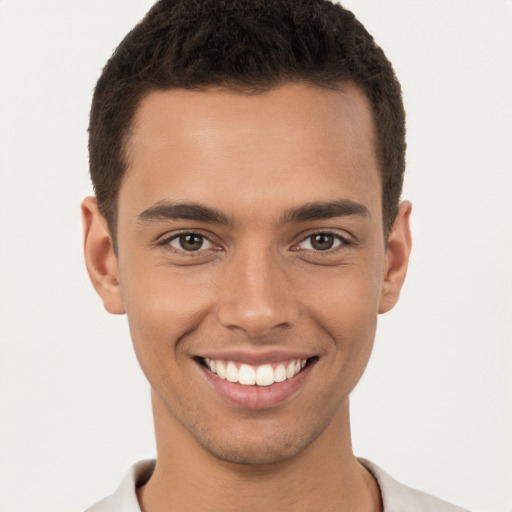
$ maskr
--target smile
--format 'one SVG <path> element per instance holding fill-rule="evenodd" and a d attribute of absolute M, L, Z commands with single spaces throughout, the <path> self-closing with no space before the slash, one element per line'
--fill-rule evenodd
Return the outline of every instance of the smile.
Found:
<path fill-rule="evenodd" d="M 232 361 L 215 360 L 208 358 L 203 358 L 204 364 L 209 370 L 220 378 L 228 381 L 232 383 L 237 383 L 246 386 L 269 386 L 275 383 L 283 382 L 293 378 L 300 373 L 308 363 L 308 359 L 300 359 L 276 363 L 263 364 L 258 366 Z"/>
<path fill-rule="evenodd" d="M 245 354 L 234 352 L 218 355 L 198 356 L 194 357 L 196 364 L 206 378 L 206 380 L 218 396 L 232 405 L 246 409 L 268 409 L 285 403 L 294 398 L 305 385 L 307 377 L 318 361 L 318 356 L 305 357 L 305 354 L 285 354 L 269 353 L 265 355 Z"/>

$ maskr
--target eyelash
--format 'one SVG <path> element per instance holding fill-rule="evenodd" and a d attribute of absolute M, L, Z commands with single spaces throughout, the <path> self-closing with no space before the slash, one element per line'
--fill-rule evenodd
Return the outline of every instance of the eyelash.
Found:
<path fill-rule="evenodd" d="M 219 250 L 214 248 L 215 246 L 214 242 L 206 235 L 195 231 L 183 231 L 168 237 L 157 243 L 157 245 L 174 254 L 189 257 L 197 257 L 205 254 L 206 251 Z M 332 254 L 354 244 L 350 239 L 337 233 L 329 231 L 314 231 L 303 238 L 296 244 L 294 244 L 291 250 L 298 251 L 304 250 L 313 253 L 318 256 Z M 171 246 L 171 242 L 184 236 L 194 236 L 199 237 L 204 241 L 210 243 L 213 247 L 205 249 L 201 248 L 195 251 L 188 251 L 184 249 L 178 249 Z M 339 244 L 333 247 L 324 250 L 304 249 L 300 249 L 298 246 L 315 236 L 319 236 L 321 235 L 333 237 Z"/>
<path fill-rule="evenodd" d="M 308 240 L 310 240 L 314 237 L 320 235 L 333 237 L 339 244 L 335 247 L 323 250 L 305 249 L 312 252 L 316 255 L 328 254 L 332 254 L 338 250 L 342 250 L 348 246 L 353 245 L 353 242 L 349 238 L 333 232 L 329 231 L 317 231 L 307 235 L 306 237 L 302 238 L 300 242 L 293 247 L 296 247 Z M 297 251 L 302 250 L 298 248 Z"/>
<path fill-rule="evenodd" d="M 194 236 L 199 237 L 203 240 L 209 242 L 212 246 L 216 245 L 214 243 L 207 235 L 193 231 L 184 231 L 172 235 L 168 237 L 157 243 L 157 245 L 162 247 L 166 250 L 170 252 L 181 256 L 186 255 L 186 257 L 196 257 L 204 254 L 208 250 L 212 250 L 212 248 L 204 249 L 199 249 L 196 251 L 188 251 L 184 249 L 179 249 L 175 248 L 170 245 L 172 241 L 184 236 Z"/>

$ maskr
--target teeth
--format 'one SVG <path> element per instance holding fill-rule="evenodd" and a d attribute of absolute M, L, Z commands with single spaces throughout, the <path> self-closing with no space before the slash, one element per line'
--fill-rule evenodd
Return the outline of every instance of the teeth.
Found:
<path fill-rule="evenodd" d="M 282 362 L 274 368 L 269 364 L 261 365 L 256 367 L 246 364 L 241 364 L 239 367 L 235 362 L 215 360 L 205 358 L 205 364 L 210 370 L 220 378 L 230 382 L 248 386 L 254 385 L 261 386 L 269 386 L 275 383 L 282 382 L 295 376 L 306 366 L 307 359 L 290 361 L 286 366 Z"/>
<path fill-rule="evenodd" d="M 274 371 L 270 365 L 262 365 L 264 366 L 259 366 L 256 372 L 256 383 L 260 386 L 268 386 L 274 383 L 275 379 L 274 375 Z"/>
<path fill-rule="evenodd" d="M 286 370 L 285 365 L 281 364 L 276 367 L 276 368 L 274 372 L 274 381 L 277 382 L 281 382 L 285 380 L 286 380 L 287 376 L 286 375 Z"/>
<path fill-rule="evenodd" d="M 295 374 L 295 362 L 291 361 L 293 362 L 289 363 L 286 369 L 286 377 L 289 379 L 293 378 L 293 377 Z"/>
<path fill-rule="evenodd" d="M 233 383 L 238 382 L 239 374 L 238 368 L 236 366 L 233 362 L 229 362 L 226 369 L 226 380 Z"/>
<path fill-rule="evenodd" d="M 240 384 L 247 385 L 254 385 L 256 381 L 256 375 L 254 370 L 250 365 L 242 364 L 239 370 L 238 381 Z"/>
<path fill-rule="evenodd" d="M 226 379 L 226 370 L 224 364 L 220 361 L 218 361 L 215 363 L 217 375 L 222 379 Z"/>

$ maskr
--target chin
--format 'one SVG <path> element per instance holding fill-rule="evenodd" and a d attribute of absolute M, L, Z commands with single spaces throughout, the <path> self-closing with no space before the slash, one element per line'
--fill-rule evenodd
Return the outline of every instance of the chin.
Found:
<path fill-rule="evenodd" d="M 314 442 L 318 435 L 311 434 L 275 434 L 263 436 L 260 431 L 259 435 L 253 435 L 249 432 L 243 432 L 238 436 L 231 434 L 228 439 L 197 439 L 201 446 L 217 459 L 230 463 L 240 465 L 259 466 L 279 464 L 295 457 L 302 453 Z"/>

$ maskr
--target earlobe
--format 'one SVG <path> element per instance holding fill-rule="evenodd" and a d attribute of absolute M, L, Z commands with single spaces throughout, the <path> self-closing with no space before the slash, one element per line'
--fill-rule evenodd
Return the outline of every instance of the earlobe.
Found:
<path fill-rule="evenodd" d="M 106 221 L 98 208 L 96 198 L 88 197 L 83 200 L 81 208 L 84 231 L 84 254 L 88 273 L 91 281 L 96 291 L 102 300 L 105 308 L 110 314 L 121 314 L 125 312 L 120 289 L 118 268 L 111 238 Z"/>
<path fill-rule="evenodd" d="M 399 299 L 401 289 L 406 276 L 412 244 L 410 228 L 410 216 L 412 209 L 411 202 L 405 201 L 400 204 L 398 213 L 392 228 L 389 234 L 386 255 L 384 273 L 380 303 L 378 312 L 382 314 L 392 309 Z"/>

